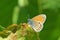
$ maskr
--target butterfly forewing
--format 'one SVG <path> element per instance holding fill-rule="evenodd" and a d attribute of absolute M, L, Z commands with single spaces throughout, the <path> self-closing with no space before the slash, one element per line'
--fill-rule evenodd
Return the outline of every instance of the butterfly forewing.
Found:
<path fill-rule="evenodd" d="M 41 15 L 36 16 L 32 18 L 32 20 L 37 21 L 38 21 L 43 24 L 44 23 L 46 19 L 46 15 L 45 14 L 41 14 Z"/>

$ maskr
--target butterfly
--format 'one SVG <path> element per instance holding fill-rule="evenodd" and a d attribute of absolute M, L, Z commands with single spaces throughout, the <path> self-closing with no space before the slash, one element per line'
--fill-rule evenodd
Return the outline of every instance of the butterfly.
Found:
<path fill-rule="evenodd" d="M 45 14 L 41 14 L 39 15 L 38 15 L 32 18 L 33 19 L 28 19 L 28 23 L 35 31 L 36 32 L 40 32 L 43 28 L 43 24 L 45 23 L 46 19 L 46 15 Z"/>

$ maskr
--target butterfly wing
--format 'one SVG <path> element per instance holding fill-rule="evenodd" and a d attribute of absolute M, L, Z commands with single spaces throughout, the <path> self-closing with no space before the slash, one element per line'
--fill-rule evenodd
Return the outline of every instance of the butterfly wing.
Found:
<path fill-rule="evenodd" d="M 39 23 L 41 22 L 36 22 L 30 19 L 29 18 L 28 23 L 36 32 L 40 32 L 43 28 L 43 24 Z"/>
<path fill-rule="evenodd" d="M 38 21 L 43 24 L 44 23 L 46 19 L 46 15 L 45 14 L 41 14 L 41 15 L 36 16 L 32 18 L 32 20 L 37 21 Z"/>
<path fill-rule="evenodd" d="M 43 24 L 36 22 L 35 25 L 35 27 L 33 28 L 36 32 L 40 32 L 43 28 Z"/>

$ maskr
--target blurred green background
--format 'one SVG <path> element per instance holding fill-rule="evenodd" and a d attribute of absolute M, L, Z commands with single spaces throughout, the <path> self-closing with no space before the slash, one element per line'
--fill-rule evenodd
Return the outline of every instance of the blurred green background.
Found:
<path fill-rule="evenodd" d="M 43 30 L 40 32 L 40 39 L 43 40 L 60 40 L 60 0 L 28 0 L 28 5 L 23 7 L 20 7 L 18 4 L 18 0 L 0 0 L 0 25 L 3 25 L 1 26 L 6 27 L 10 25 L 11 23 L 12 25 L 12 20 L 14 8 L 15 6 L 19 6 L 19 8 L 20 8 L 18 17 L 17 24 L 25 22 L 27 22 L 28 18 L 32 18 L 37 15 L 42 14 L 40 13 L 46 14 L 47 18 L 46 22 L 45 22 Z"/>

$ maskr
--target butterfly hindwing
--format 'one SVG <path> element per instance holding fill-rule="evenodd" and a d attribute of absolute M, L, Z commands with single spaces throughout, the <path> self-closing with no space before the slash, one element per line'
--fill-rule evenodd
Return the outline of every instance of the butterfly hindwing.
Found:
<path fill-rule="evenodd" d="M 43 28 L 43 24 L 36 22 L 30 19 L 29 20 L 28 24 L 37 32 L 40 32 Z"/>

